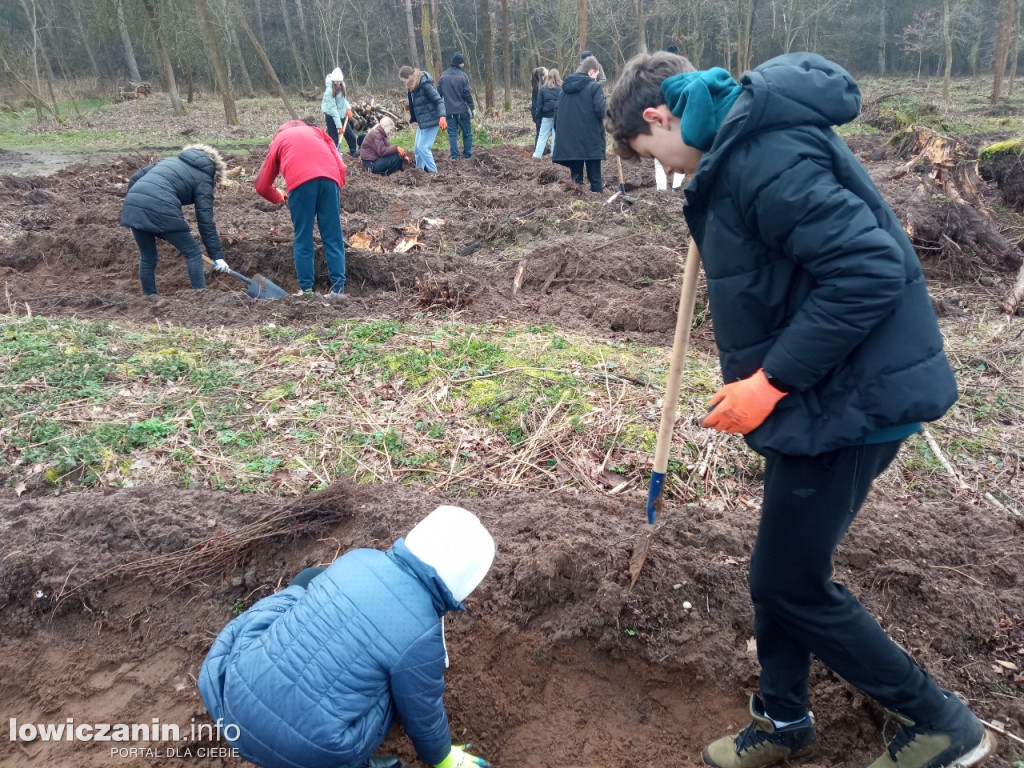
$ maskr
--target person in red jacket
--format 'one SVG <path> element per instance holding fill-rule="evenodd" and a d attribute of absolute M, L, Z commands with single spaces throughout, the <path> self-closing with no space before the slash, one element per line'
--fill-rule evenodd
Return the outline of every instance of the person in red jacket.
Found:
<path fill-rule="evenodd" d="M 312 294 L 315 275 L 313 227 L 315 218 L 320 231 L 330 282 L 329 296 L 345 296 L 345 250 L 340 214 L 340 191 L 345 183 L 347 169 L 329 135 L 323 130 L 299 120 L 283 123 L 276 132 L 255 183 L 256 192 L 272 203 L 282 204 L 287 201 L 294 228 L 294 258 L 297 281 L 302 294 Z M 283 193 L 273 185 L 279 173 L 284 177 L 287 191 Z"/>

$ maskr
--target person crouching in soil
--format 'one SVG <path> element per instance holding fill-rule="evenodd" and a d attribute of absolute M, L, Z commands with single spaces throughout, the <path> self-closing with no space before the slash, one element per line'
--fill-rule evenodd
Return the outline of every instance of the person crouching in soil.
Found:
<path fill-rule="evenodd" d="M 387 176 L 402 170 L 407 157 L 405 150 L 400 147 L 390 144 L 389 137 L 396 129 L 395 123 L 390 117 L 384 116 L 379 123 L 366 134 L 362 144 L 360 157 L 364 168 L 375 174 Z"/>
<path fill-rule="evenodd" d="M 329 297 L 345 296 L 345 250 L 340 214 L 340 192 L 345 183 L 347 169 L 331 137 L 319 127 L 309 125 L 299 119 L 283 123 L 276 132 L 255 183 L 256 192 L 274 204 L 288 203 L 294 230 L 294 262 L 300 293 L 312 295 L 315 278 L 315 252 L 313 231 L 314 219 L 319 228 L 330 282 Z M 283 193 L 273 185 L 279 173 L 284 177 L 287 192 Z"/>
<path fill-rule="evenodd" d="M 326 568 L 308 568 L 298 574 L 286 589 L 264 598 L 229 623 L 216 638 L 200 669 L 198 687 L 210 716 L 221 725 L 221 734 L 235 736 L 229 742 L 244 758 L 267 768 L 403 768 L 396 757 L 373 757 L 396 717 L 413 743 L 420 761 L 438 768 L 468 768 L 490 764 L 452 744 L 443 696 L 448 659 L 443 618 L 448 611 L 465 611 L 463 603 L 491 568 L 495 550 L 494 540 L 476 516 L 463 508 L 441 505 L 386 551 L 362 548 L 348 551 Z"/>
<path fill-rule="evenodd" d="M 167 241 L 181 252 L 186 262 L 191 288 L 202 289 L 206 286 L 201 250 L 192 235 L 183 213 L 184 205 L 193 205 L 201 239 L 209 257 L 219 272 L 228 272 L 213 214 L 215 186 L 225 183 L 226 164 L 215 148 L 202 144 L 189 144 L 175 157 L 165 159 L 140 169 L 130 179 L 120 221 L 121 225 L 131 228 L 140 253 L 139 276 L 143 295 L 156 295 L 157 237 Z"/>
<path fill-rule="evenodd" d="M 399 72 L 399 78 L 407 88 L 410 123 L 417 123 L 417 128 L 414 141 L 414 154 L 416 167 L 434 174 L 438 170 L 431 151 L 439 129 L 447 129 L 446 108 L 445 103 L 435 87 L 430 74 L 409 66 L 403 66 Z"/>
<path fill-rule="evenodd" d="M 552 160 L 569 168 L 572 180 L 578 184 L 583 184 L 584 167 L 592 192 L 601 192 L 603 188 L 601 164 L 605 156 L 605 133 L 603 123 L 607 100 L 597 78 L 601 71 L 598 60 L 591 56 L 585 59 L 581 65 L 582 71 L 567 76 L 562 84 L 562 92 L 559 100 L 554 124 L 557 128 L 558 139 L 552 149 Z"/>
<path fill-rule="evenodd" d="M 749 698 L 750 724 L 740 732 L 718 738 L 703 750 L 703 763 L 720 768 L 762 768 L 809 751 L 817 740 L 809 687 L 812 659 L 817 659 L 888 711 L 894 731 L 886 749 L 869 768 L 935 768 L 978 765 L 992 753 L 995 743 L 981 722 L 955 694 L 944 689 L 896 643 L 849 589 L 834 581 L 833 554 L 856 517 L 874 481 L 896 457 L 904 440 L 954 405 L 958 389 L 916 252 L 899 220 L 847 144 L 833 129 L 858 117 L 861 99 L 857 83 L 842 67 L 815 54 L 797 53 L 775 57 L 735 80 L 721 67 L 697 72 L 686 58 L 665 52 L 631 58 L 613 90 L 607 122 L 619 157 L 657 158 L 667 171 L 687 174 L 685 219 L 702 257 L 724 384 L 712 397 L 702 426 L 744 436 L 749 446 L 765 457 L 762 513 L 748 568 L 761 690 Z M 922 606 L 903 606 L 910 617 Z"/>

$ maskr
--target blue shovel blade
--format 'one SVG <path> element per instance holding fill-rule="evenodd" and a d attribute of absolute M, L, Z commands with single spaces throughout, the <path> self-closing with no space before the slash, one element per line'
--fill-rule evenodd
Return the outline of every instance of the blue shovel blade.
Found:
<path fill-rule="evenodd" d="M 655 524 L 657 514 L 656 503 L 661 493 L 665 478 L 665 473 L 657 472 L 652 472 L 649 492 L 647 504 L 647 519 L 649 524 Z"/>

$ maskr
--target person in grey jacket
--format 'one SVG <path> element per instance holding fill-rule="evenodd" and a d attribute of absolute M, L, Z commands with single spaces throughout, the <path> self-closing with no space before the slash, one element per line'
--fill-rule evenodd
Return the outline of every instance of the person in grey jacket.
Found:
<path fill-rule="evenodd" d="M 222 248 L 213 215 L 214 191 L 217 184 L 224 183 L 227 166 L 217 150 L 205 144 L 189 144 L 175 157 L 165 159 L 140 169 L 130 179 L 120 221 L 121 225 L 131 228 L 140 253 L 139 276 L 143 295 L 158 294 L 155 276 L 157 254 L 156 237 L 161 238 L 177 248 L 184 256 L 192 289 L 203 289 L 206 285 L 201 252 L 184 217 L 183 206 L 193 205 L 200 235 L 209 257 L 218 271 L 227 272 L 229 268 L 224 260 Z"/>
<path fill-rule="evenodd" d="M 463 149 L 462 158 L 472 157 L 472 131 L 471 120 L 474 110 L 474 105 L 469 78 L 465 71 L 465 58 L 461 52 L 456 52 L 452 57 L 450 67 L 443 72 L 439 78 L 437 88 L 446 105 L 447 129 L 450 145 L 451 159 L 459 158 L 458 133 L 462 133 Z"/>

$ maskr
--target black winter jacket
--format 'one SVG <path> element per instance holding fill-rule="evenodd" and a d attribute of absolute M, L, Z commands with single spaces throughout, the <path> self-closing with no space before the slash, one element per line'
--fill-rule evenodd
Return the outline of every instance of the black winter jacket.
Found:
<path fill-rule="evenodd" d="M 761 426 L 746 436 L 749 446 L 762 453 L 813 455 L 864 442 L 866 437 L 880 430 L 940 418 L 957 398 L 957 388 L 915 250 L 900 223 L 858 160 L 831 128 L 854 119 L 860 110 L 860 92 L 853 78 L 839 66 L 814 54 L 789 54 L 772 59 L 742 77 L 742 91 L 685 190 L 685 218 L 701 251 L 724 381 L 730 382 L 753 375 L 760 366 L 793 388 Z"/>
<path fill-rule="evenodd" d="M 552 118 L 556 116 L 560 99 L 562 94 L 562 87 L 551 88 L 545 85 L 541 89 L 538 102 L 538 111 L 540 116 L 544 118 Z"/>
<path fill-rule="evenodd" d="M 175 157 L 165 159 L 139 170 L 131 177 L 121 216 L 121 225 L 156 234 L 190 231 L 183 214 L 183 205 L 194 205 L 199 232 L 209 257 L 214 260 L 224 258 L 213 216 L 215 164 L 206 152 L 196 149 L 187 149 Z"/>
<path fill-rule="evenodd" d="M 604 160 L 606 142 L 603 122 L 606 105 L 606 99 L 601 85 L 585 74 L 575 73 L 565 77 L 556 113 L 556 126 L 558 137 L 552 157 L 553 161 L 562 164 L 568 161 L 591 160 Z"/>
<path fill-rule="evenodd" d="M 461 67 L 450 67 L 443 71 L 438 81 L 437 90 L 444 100 L 446 107 L 446 114 L 451 115 L 466 113 L 474 109 L 474 104 L 469 77 Z"/>
<path fill-rule="evenodd" d="M 408 101 L 410 109 L 410 122 L 416 122 L 419 128 L 427 129 L 437 126 L 441 117 L 447 115 L 445 103 L 435 87 L 432 78 L 429 73 L 423 72 L 418 85 L 414 90 L 408 92 Z"/>

